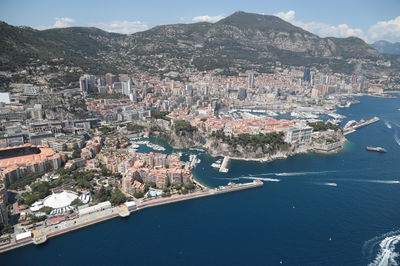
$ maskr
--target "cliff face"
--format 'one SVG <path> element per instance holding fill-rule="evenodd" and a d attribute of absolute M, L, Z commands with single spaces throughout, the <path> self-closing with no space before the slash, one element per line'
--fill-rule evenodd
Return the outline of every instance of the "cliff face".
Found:
<path fill-rule="evenodd" d="M 202 146 L 206 143 L 206 139 L 202 135 L 197 132 L 180 132 L 177 134 L 172 132 L 168 141 L 171 146 L 176 149 L 188 149 L 192 147 L 198 146 Z"/>

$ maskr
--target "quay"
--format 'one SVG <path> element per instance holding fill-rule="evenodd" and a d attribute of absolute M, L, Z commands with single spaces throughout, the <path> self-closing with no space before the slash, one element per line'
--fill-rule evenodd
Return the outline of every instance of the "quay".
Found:
<path fill-rule="evenodd" d="M 361 122 L 358 123 L 353 126 L 346 129 L 345 130 L 343 134 L 346 135 L 350 134 L 354 132 L 358 129 L 360 128 L 368 125 L 379 121 L 381 119 L 378 117 L 372 117 L 374 118 Z"/>
<path fill-rule="evenodd" d="M 220 172 L 227 173 L 229 171 L 228 164 L 230 160 L 230 158 L 231 157 L 225 156 L 222 163 L 220 168 L 219 171 Z"/>
<path fill-rule="evenodd" d="M 199 198 L 211 196 L 259 187 L 263 186 L 263 182 L 260 180 L 254 180 L 253 182 L 237 184 L 230 183 L 225 186 L 221 186 L 213 189 L 207 188 L 203 190 L 184 195 L 173 195 L 167 198 L 159 198 L 148 200 L 137 201 L 135 208 L 130 208 L 126 206 L 126 203 L 118 206 L 84 215 L 74 219 L 64 221 L 59 224 L 47 226 L 32 231 L 31 235 L 32 236 L 17 242 L 14 237 L 11 241 L 11 243 L 1 246 L 0 247 L 0 253 L 2 253 L 24 246 L 32 244 L 41 244 L 46 242 L 49 238 L 64 234 L 79 229 L 117 217 L 127 217 L 132 213 L 143 209 L 173 203 Z"/>

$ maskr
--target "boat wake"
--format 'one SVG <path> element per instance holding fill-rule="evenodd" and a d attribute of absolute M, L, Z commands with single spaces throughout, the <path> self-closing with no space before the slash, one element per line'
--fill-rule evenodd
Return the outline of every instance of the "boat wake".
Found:
<path fill-rule="evenodd" d="M 297 176 L 308 175 L 312 175 L 328 173 L 338 172 L 340 171 L 333 170 L 331 171 L 326 171 L 310 172 L 287 172 L 279 173 L 275 173 L 276 176 Z"/>
<path fill-rule="evenodd" d="M 257 180 L 255 179 L 269 182 L 278 182 L 282 181 L 280 179 L 268 178 L 263 178 L 250 176 L 248 177 L 240 177 L 240 179 L 244 179 Z"/>
<path fill-rule="evenodd" d="M 392 127 L 392 126 L 389 121 L 385 121 L 384 124 L 385 124 L 387 128 L 391 129 Z"/>
<path fill-rule="evenodd" d="M 395 126 L 400 128 L 400 125 L 397 123 L 391 120 L 390 123 L 394 125 L 395 125 Z"/>
<path fill-rule="evenodd" d="M 368 180 L 368 182 L 375 183 L 390 184 L 400 184 L 400 181 L 396 180 Z"/>
<path fill-rule="evenodd" d="M 342 178 L 344 179 L 334 179 L 343 182 L 354 182 L 371 183 L 388 184 L 400 184 L 400 180 L 378 180 L 360 179 L 347 179 Z"/>
<path fill-rule="evenodd" d="M 260 180 L 270 182 L 278 182 L 282 181 L 279 179 L 269 178 L 265 178 L 253 176 L 246 176 L 244 177 L 228 178 L 217 178 L 215 179 L 228 180 L 233 181 L 237 181 L 241 179 L 254 180 Z"/>
<path fill-rule="evenodd" d="M 367 257 L 368 259 L 372 260 L 372 254 L 377 247 L 379 248 L 374 260 L 368 265 L 373 266 L 394 265 L 398 265 L 396 259 L 399 254 L 395 251 L 396 245 L 400 240 L 400 230 L 396 230 L 398 231 L 393 231 L 371 239 L 365 242 L 363 246 L 363 255 Z"/>
<path fill-rule="evenodd" d="M 394 139 L 399 146 L 400 146 L 400 139 L 398 135 L 398 134 L 397 130 L 394 135 Z"/>
<path fill-rule="evenodd" d="M 328 186 L 337 187 L 337 183 L 331 182 L 317 182 L 313 184 L 317 185 Z"/>

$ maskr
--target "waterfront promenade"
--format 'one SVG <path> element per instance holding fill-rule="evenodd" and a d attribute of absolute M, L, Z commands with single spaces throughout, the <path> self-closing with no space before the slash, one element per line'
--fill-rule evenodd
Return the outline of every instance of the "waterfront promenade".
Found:
<path fill-rule="evenodd" d="M 234 184 L 212 189 L 205 189 L 201 191 L 198 191 L 184 195 L 173 195 L 170 197 L 137 201 L 137 207 L 129 211 L 125 205 L 122 205 L 95 212 L 75 218 L 76 219 L 67 220 L 55 225 L 46 226 L 32 231 L 32 238 L 26 239 L 25 241 L 17 242 L 13 239 L 11 243 L 6 245 L 0 246 L 0 253 L 6 252 L 30 244 L 40 244 L 46 242 L 48 238 L 56 236 L 101 222 L 117 217 L 124 217 L 129 216 L 129 213 L 135 212 L 147 208 L 189 200 L 198 198 L 211 196 L 263 186 L 263 182 L 259 180 L 255 180 L 251 183 Z"/>

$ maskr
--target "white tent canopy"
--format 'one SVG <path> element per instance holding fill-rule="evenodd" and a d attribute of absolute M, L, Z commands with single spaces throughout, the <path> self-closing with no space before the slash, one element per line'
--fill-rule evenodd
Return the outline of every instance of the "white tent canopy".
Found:
<path fill-rule="evenodd" d="M 53 208 L 53 209 L 65 207 L 70 205 L 72 201 L 78 198 L 78 194 L 74 192 L 70 191 L 63 191 L 59 193 L 55 193 L 46 197 L 43 201 L 44 206 L 47 206 Z"/>

